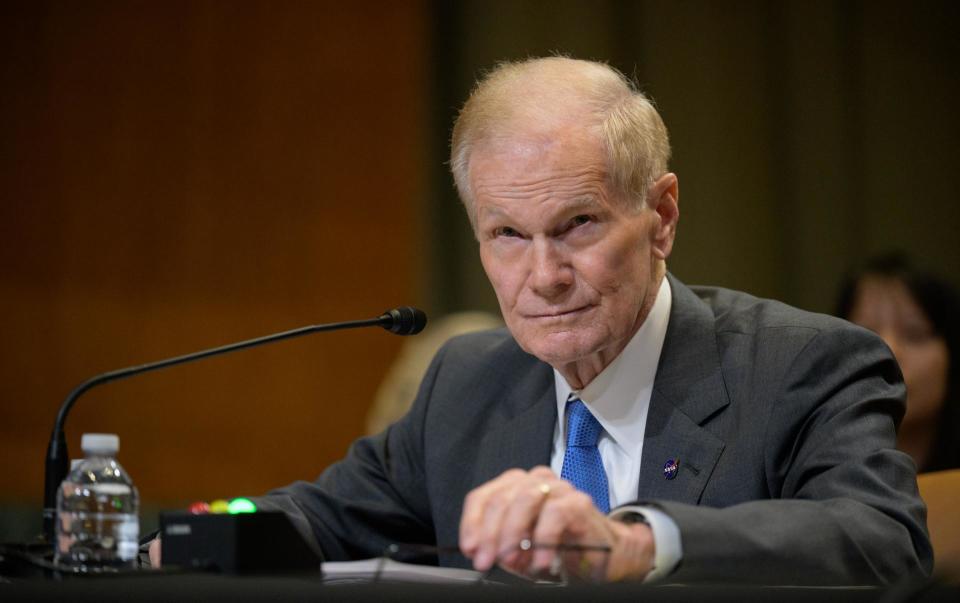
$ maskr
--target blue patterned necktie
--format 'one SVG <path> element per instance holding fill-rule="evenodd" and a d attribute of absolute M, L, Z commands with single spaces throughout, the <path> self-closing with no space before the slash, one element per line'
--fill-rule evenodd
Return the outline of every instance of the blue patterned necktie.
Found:
<path fill-rule="evenodd" d="M 609 495 L 607 478 L 597 444 L 603 431 L 602 427 L 583 402 L 572 393 L 567 404 L 567 441 L 561 473 L 561 477 L 569 481 L 579 490 L 589 494 L 600 511 L 604 513 L 609 513 Z"/>

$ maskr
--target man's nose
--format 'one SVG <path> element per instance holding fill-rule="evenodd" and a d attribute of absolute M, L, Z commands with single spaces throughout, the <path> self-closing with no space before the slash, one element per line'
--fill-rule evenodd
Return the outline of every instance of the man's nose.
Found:
<path fill-rule="evenodd" d="M 531 284 L 533 291 L 542 297 L 551 298 L 561 294 L 573 284 L 573 270 L 566 256 L 555 243 L 549 240 L 538 240 L 534 239 L 531 251 L 532 255 Z"/>

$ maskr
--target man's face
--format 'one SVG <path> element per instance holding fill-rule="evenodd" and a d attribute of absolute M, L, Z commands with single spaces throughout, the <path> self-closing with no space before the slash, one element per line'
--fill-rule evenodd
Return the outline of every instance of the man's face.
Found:
<path fill-rule="evenodd" d="M 482 264 L 494 288 L 506 323 L 523 349 L 555 367 L 587 359 L 598 352 L 619 353 L 639 327 L 652 304 L 657 285 L 656 260 L 665 258 L 663 246 L 656 241 L 662 218 L 655 210 L 629 208 L 622 194 L 615 191 L 608 181 L 602 147 L 597 137 L 573 128 L 547 138 L 515 136 L 510 140 L 487 143 L 473 153 L 470 172 Z"/>

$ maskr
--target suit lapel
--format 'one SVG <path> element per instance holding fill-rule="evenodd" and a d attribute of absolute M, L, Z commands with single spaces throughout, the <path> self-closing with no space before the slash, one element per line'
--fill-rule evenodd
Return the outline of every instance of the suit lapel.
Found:
<path fill-rule="evenodd" d="M 529 469 L 539 465 L 549 465 L 554 430 L 557 419 L 556 398 L 552 368 L 538 361 L 533 368 L 524 372 L 522 378 L 509 390 L 508 399 L 500 406 L 507 410 L 483 439 L 479 452 L 480 484 L 511 468 Z"/>
<path fill-rule="evenodd" d="M 729 401 L 723 380 L 712 312 L 695 294 L 669 274 L 673 297 L 670 319 L 651 397 L 643 448 L 639 493 L 640 500 L 663 499 L 698 504 L 705 486 L 724 448 L 725 443 L 702 426 L 707 420 L 728 405 Z M 678 468 L 673 479 L 667 479 L 664 466 L 674 462 Z"/>
<path fill-rule="evenodd" d="M 709 308 L 688 288 L 668 274 L 672 290 L 671 314 L 652 394 L 645 433 L 638 499 L 664 499 L 696 504 L 725 446 L 724 442 L 702 426 L 706 421 L 729 404 L 721 370 L 713 315 Z M 504 410 L 488 431 L 477 451 L 479 473 L 476 483 L 482 483 L 511 468 L 529 469 L 538 465 L 549 465 L 554 430 L 557 418 L 553 372 L 547 364 L 536 362 L 526 368 L 498 407 Z M 669 460 L 679 464 L 675 479 L 665 479 L 664 466 Z"/>

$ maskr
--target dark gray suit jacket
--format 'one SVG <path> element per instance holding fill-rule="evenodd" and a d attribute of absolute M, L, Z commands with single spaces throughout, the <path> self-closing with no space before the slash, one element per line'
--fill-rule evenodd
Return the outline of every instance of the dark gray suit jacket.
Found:
<path fill-rule="evenodd" d="M 680 527 L 684 559 L 670 581 L 733 580 L 773 583 L 865 583 L 888 582 L 930 573 L 932 555 L 911 459 L 894 449 L 895 426 L 904 412 L 904 387 L 896 362 L 877 336 L 845 322 L 720 288 L 689 288 L 672 277 L 672 310 L 648 414 L 638 500 L 661 507 Z M 329 560 L 378 556 L 389 543 L 456 545 L 463 498 L 472 489 L 510 468 L 549 465 L 556 411 L 552 368 L 521 350 L 507 331 L 500 330 L 454 338 L 435 356 L 410 413 L 380 435 L 355 442 L 346 458 L 330 467 L 313 483 L 299 482 L 260 499 L 262 508 L 284 508 Z M 680 470 L 672 481 L 664 478 L 663 465 L 669 459 L 679 460 Z"/>

